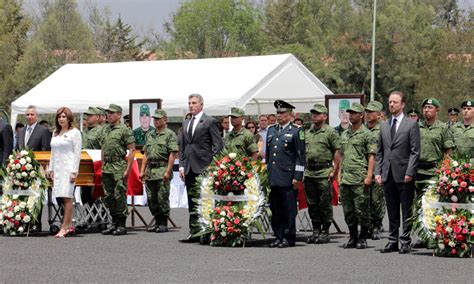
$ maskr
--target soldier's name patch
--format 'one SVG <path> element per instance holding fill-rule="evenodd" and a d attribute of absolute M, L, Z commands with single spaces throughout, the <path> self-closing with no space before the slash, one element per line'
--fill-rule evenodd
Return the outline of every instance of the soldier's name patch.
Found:
<path fill-rule="evenodd" d="M 285 137 L 289 137 L 289 138 L 293 137 L 293 134 L 285 134 Z"/>

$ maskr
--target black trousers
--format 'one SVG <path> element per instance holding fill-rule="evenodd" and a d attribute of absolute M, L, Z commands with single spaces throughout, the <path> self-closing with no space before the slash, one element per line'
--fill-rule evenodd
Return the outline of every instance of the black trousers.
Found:
<path fill-rule="evenodd" d="M 291 187 L 272 187 L 269 196 L 270 207 L 272 214 L 271 223 L 272 229 L 276 237 L 281 240 L 285 238 L 288 242 L 290 246 L 294 246 L 296 238 L 296 227 L 297 205 L 297 197 L 298 191 Z"/>
<path fill-rule="evenodd" d="M 408 220 L 411 216 L 415 193 L 415 185 L 414 180 L 409 183 L 398 183 L 393 180 L 393 177 L 390 171 L 387 181 L 383 184 L 384 193 L 387 209 L 389 220 L 389 242 L 391 243 L 398 244 L 398 239 L 403 244 L 411 244 L 411 239 L 410 235 L 411 225 Z M 400 218 L 400 207 L 402 214 L 403 229 L 401 237 L 399 236 Z"/>
<path fill-rule="evenodd" d="M 185 175 L 185 184 L 187 192 L 188 205 L 189 217 L 189 228 L 191 234 L 195 234 L 201 231 L 201 225 L 199 221 L 199 218 L 197 210 L 197 205 L 196 200 L 200 198 L 200 192 L 198 187 L 196 187 L 196 179 L 200 174 L 194 173 L 191 169 L 188 174 Z"/>

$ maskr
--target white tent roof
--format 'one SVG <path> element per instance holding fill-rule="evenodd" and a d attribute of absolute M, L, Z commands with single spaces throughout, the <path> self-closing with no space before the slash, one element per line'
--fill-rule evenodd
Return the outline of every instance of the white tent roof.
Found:
<path fill-rule="evenodd" d="M 315 102 L 324 102 L 324 95 L 333 93 L 291 54 L 278 55 L 224 58 L 152 61 L 86 64 L 66 64 L 11 104 L 12 122 L 16 121 L 17 114 L 24 112 L 29 105 L 35 105 L 40 113 L 55 113 L 60 106 L 68 106 L 74 113 L 83 113 L 90 105 L 106 107 L 111 103 L 122 105 L 124 112 L 128 112 L 130 99 L 162 99 L 162 107 L 168 112 L 168 116 L 184 116 L 187 112 L 187 100 L 190 93 L 198 93 L 204 96 L 204 111 L 211 115 L 224 115 L 229 113 L 230 108 L 234 106 L 244 108 L 247 114 L 274 113 L 273 101 L 277 99 L 282 99 L 296 106 L 296 112 L 307 112 Z"/>

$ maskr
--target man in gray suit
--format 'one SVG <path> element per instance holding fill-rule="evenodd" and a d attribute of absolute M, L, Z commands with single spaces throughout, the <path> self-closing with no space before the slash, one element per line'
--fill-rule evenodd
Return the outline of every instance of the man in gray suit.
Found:
<path fill-rule="evenodd" d="M 0 120 L 0 166 L 4 165 L 7 160 L 13 149 L 13 130 L 10 124 L 7 123 L 2 120 Z"/>
<path fill-rule="evenodd" d="M 395 91 L 390 94 L 389 99 L 389 108 L 392 116 L 390 120 L 383 122 L 380 129 L 376 159 L 375 179 L 378 184 L 383 185 L 389 219 L 389 242 L 380 252 L 387 253 L 397 251 L 402 254 L 411 252 L 410 246 L 411 240 L 410 236 L 411 226 L 408 220 L 411 214 L 411 207 L 413 203 L 415 194 L 415 182 L 416 170 L 420 153 L 420 132 L 418 124 L 414 121 L 408 118 L 403 112 L 405 105 L 405 98 L 402 92 Z M 400 237 L 401 248 L 398 247 L 400 220 L 400 205 L 402 209 L 403 231 Z"/>
<path fill-rule="evenodd" d="M 38 114 L 37 110 L 35 106 L 29 106 L 25 113 L 27 124 L 25 128 L 23 128 L 19 134 L 18 141 L 18 148 L 22 148 L 27 147 L 33 151 L 50 151 L 51 134 L 47 128 L 43 126 L 38 124 Z"/>
<path fill-rule="evenodd" d="M 220 152 L 223 147 L 223 141 L 220 135 L 216 120 L 203 112 L 203 105 L 204 101 L 202 96 L 198 94 L 191 94 L 188 98 L 188 103 L 189 111 L 192 115 L 192 117 L 184 121 L 179 137 L 179 170 L 180 176 L 184 179 L 187 191 L 189 216 L 189 223 L 190 233 L 185 239 L 179 240 L 182 242 L 196 242 L 200 240 L 191 235 L 198 233 L 201 229 L 199 222 L 195 200 L 200 198 L 199 190 L 195 185 L 196 179 L 208 166 L 212 161 L 213 157 Z"/>

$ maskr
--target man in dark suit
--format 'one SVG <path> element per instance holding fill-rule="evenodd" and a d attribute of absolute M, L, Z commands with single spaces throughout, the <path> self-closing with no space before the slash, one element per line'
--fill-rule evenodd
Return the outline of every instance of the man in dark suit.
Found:
<path fill-rule="evenodd" d="M 13 149 L 13 130 L 10 124 L 7 123 L 2 120 L 0 120 L 0 166 L 6 164 L 6 162 Z"/>
<path fill-rule="evenodd" d="M 303 179 L 305 160 L 305 151 L 304 130 L 291 122 L 292 112 L 294 106 L 281 100 L 277 100 L 274 104 L 277 112 L 277 124 L 268 129 L 266 142 L 267 146 L 266 158 L 268 170 L 268 179 L 271 190 L 269 196 L 270 207 L 272 214 L 271 222 L 272 228 L 276 238 L 269 246 L 273 248 L 283 248 L 295 246 L 296 232 L 297 198 L 298 190 L 297 190 Z"/>
<path fill-rule="evenodd" d="M 18 142 L 18 148 L 22 148 L 27 147 L 33 151 L 50 151 L 51 134 L 47 128 L 43 126 L 38 124 L 38 115 L 37 110 L 35 106 L 29 106 L 26 111 L 25 116 L 26 116 L 27 124 L 25 128 L 19 133 Z"/>
<path fill-rule="evenodd" d="M 17 148 L 21 149 L 26 147 L 33 151 L 50 151 L 51 132 L 45 127 L 39 124 L 38 123 L 38 114 L 37 110 L 35 106 L 29 106 L 25 113 L 27 124 L 20 132 L 18 138 L 18 144 Z M 42 228 L 41 220 L 42 210 L 42 206 L 39 215 L 38 222 L 35 224 L 33 224 L 29 231 L 33 233 L 41 232 Z"/>
<path fill-rule="evenodd" d="M 212 161 L 213 157 L 220 152 L 223 147 L 223 141 L 220 135 L 216 120 L 203 112 L 203 105 L 204 101 L 202 96 L 198 94 L 191 94 L 188 98 L 188 106 L 192 117 L 184 121 L 179 137 L 179 168 L 180 176 L 184 179 L 187 191 L 189 216 L 189 223 L 190 233 L 185 239 L 179 240 L 182 242 L 196 242 L 200 240 L 192 236 L 201 230 L 195 200 L 200 198 L 199 193 L 199 189 L 195 186 L 196 179 L 208 166 Z"/>
<path fill-rule="evenodd" d="M 383 185 L 389 220 L 389 241 L 381 251 L 383 253 L 387 253 L 397 251 L 402 254 L 411 252 L 410 246 L 411 240 L 410 236 L 411 226 L 408 220 L 411 215 L 411 208 L 414 200 L 415 192 L 415 178 L 420 152 L 420 130 L 418 124 L 414 121 L 408 118 L 403 112 L 405 105 L 405 98 L 402 92 L 395 91 L 390 94 L 389 99 L 389 107 L 392 117 L 381 125 L 380 129 L 376 159 L 375 179 L 378 184 Z M 402 209 L 403 233 L 399 238 L 400 216 L 400 205 Z M 402 245 L 399 250 L 398 243 L 398 239 Z"/>

